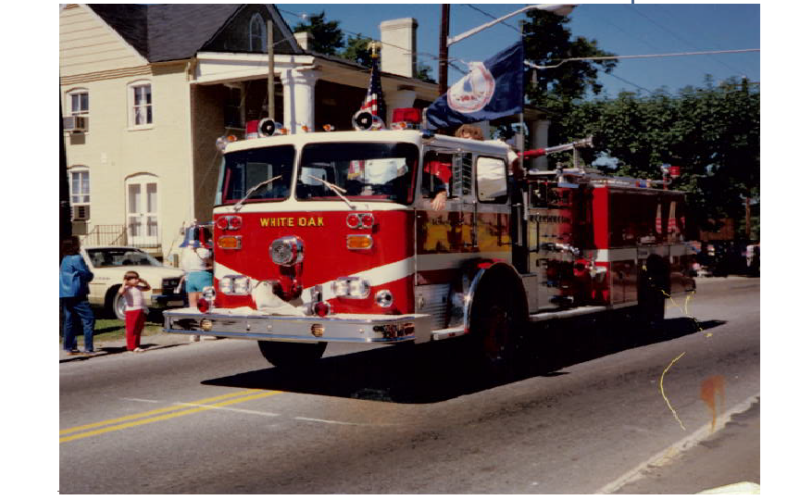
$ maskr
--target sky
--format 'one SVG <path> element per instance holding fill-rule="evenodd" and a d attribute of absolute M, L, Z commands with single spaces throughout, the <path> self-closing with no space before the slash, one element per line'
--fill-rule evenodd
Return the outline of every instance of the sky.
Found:
<path fill-rule="evenodd" d="M 597 40 L 599 48 L 621 56 L 750 49 L 760 49 L 761 8 L 759 4 L 683 4 L 634 5 L 629 4 L 578 5 L 569 16 L 572 35 Z M 637 92 L 647 95 L 661 87 L 672 93 L 687 85 L 704 86 L 707 73 L 715 83 L 731 77 L 745 77 L 754 82 L 760 81 L 760 52 L 621 60 L 611 75 L 600 74 L 606 96 L 615 97 L 621 90 Z M 325 12 L 325 19 L 341 21 L 340 27 L 348 36 L 360 33 L 365 36 L 380 39 L 379 26 L 382 21 L 413 16 L 418 22 L 418 61 L 431 67 L 431 76 L 438 77 L 439 36 L 441 13 L 440 4 L 427 3 L 419 4 L 352 4 L 338 3 L 316 4 L 282 4 L 277 4 L 286 22 L 293 27 L 301 21 L 300 15 Z M 464 61 L 483 61 L 519 39 L 518 22 L 526 17 L 523 13 L 450 46 L 450 57 Z M 526 4 L 479 4 L 456 3 L 450 6 L 450 37 L 455 36 L 504 15 L 519 9 Z M 464 74 L 451 69 L 447 78 L 451 85 Z"/>

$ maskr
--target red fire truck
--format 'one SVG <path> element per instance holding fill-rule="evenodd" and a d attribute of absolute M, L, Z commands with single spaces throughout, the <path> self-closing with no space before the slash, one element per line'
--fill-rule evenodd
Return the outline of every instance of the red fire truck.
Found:
<path fill-rule="evenodd" d="M 367 122 L 354 131 L 286 134 L 280 125 L 266 119 L 247 140 L 222 139 L 217 143 L 224 151 L 214 211 L 214 286 L 206 289 L 196 308 L 172 309 L 164 313 L 166 332 L 256 340 L 264 357 L 276 367 L 295 367 L 320 359 L 328 343 L 417 344 L 469 336 L 488 362 L 501 365 L 509 359 L 520 337 L 536 329 L 537 322 L 628 308 L 653 323 L 663 319 L 666 294 L 675 295 L 695 289 L 690 273 L 691 249 L 684 243 L 685 203 L 683 194 L 668 190 L 663 183 L 601 175 L 578 168 L 511 173 L 508 146 L 502 142 L 462 139 L 409 128 L 383 129 Z M 532 153 L 546 154 L 587 145 L 587 140 Z M 445 207 L 435 211 L 432 200 L 444 190 Z"/>

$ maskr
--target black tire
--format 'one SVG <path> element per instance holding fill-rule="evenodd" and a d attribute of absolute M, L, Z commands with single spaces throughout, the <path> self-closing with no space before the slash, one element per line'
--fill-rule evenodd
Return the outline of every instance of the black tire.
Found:
<path fill-rule="evenodd" d="M 472 344 L 472 349 L 477 360 L 483 369 L 496 378 L 503 379 L 511 377 L 516 371 L 518 358 L 520 353 L 521 331 L 523 327 L 523 321 L 521 310 L 513 296 L 512 288 L 507 285 L 502 287 L 499 283 L 495 285 L 489 285 L 480 290 L 475 303 L 470 330 L 475 334 Z"/>
<path fill-rule="evenodd" d="M 662 328 L 665 315 L 666 298 L 669 293 L 669 268 L 661 259 L 651 256 L 647 263 L 647 270 L 640 275 L 640 280 L 638 298 L 638 320 L 647 328 L 657 330 Z"/>
<path fill-rule="evenodd" d="M 327 346 L 327 342 L 322 342 L 310 344 L 302 343 L 276 342 L 270 341 L 258 341 L 259 349 L 266 360 L 277 368 L 289 370 L 306 367 L 315 363 L 322 357 Z"/>

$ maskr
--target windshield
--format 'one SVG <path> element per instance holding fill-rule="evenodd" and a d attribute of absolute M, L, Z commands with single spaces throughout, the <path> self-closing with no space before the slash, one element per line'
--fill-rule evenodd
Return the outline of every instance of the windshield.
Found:
<path fill-rule="evenodd" d="M 148 254 L 139 250 L 128 248 L 104 248 L 100 249 L 87 249 L 86 251 L 94 268 L 103 267 L 134 266 L 163 266 L 163 264 Z"/>
<path fill-rule="evenodd" d="M 297 183 L 296 194 L 298 200 L 341 200 L 337 190 L 349 200 L 384 200 L 408 204 L 413 201 L 414 174 L 418 156 L 418 149 L 414 144 L 396 143 L 327 143 L 325 144 L 309 144 L 303 150 Z"/>
<path fill-rule="evenodd" d="M 221 173 L 217 204 L 233 204 L 243 199 L 250 189 L 264 183 L 247 196 L 245 203 L 255 200 L 266 201 L 284 200 L 288 197 L 291 183 L 295 151 L 293 146 L 287 145 L 233 152 L 225 155 Z"/>

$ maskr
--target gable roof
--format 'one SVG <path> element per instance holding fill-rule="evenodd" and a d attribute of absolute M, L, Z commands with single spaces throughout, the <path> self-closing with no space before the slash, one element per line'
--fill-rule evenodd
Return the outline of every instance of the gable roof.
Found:
<path fill-rule="evenodd" d="M 89 4 L 91 9 L 115 30 L 149 62 L 160 62 L 192 58 L 221 30 L 244 5 L 238 4 L 171 4 L 149 5 L 113 4 Z M 275 23 L 285 23 L 275 9 L 270 9 L 270 13 L 276 13 Z"/>

